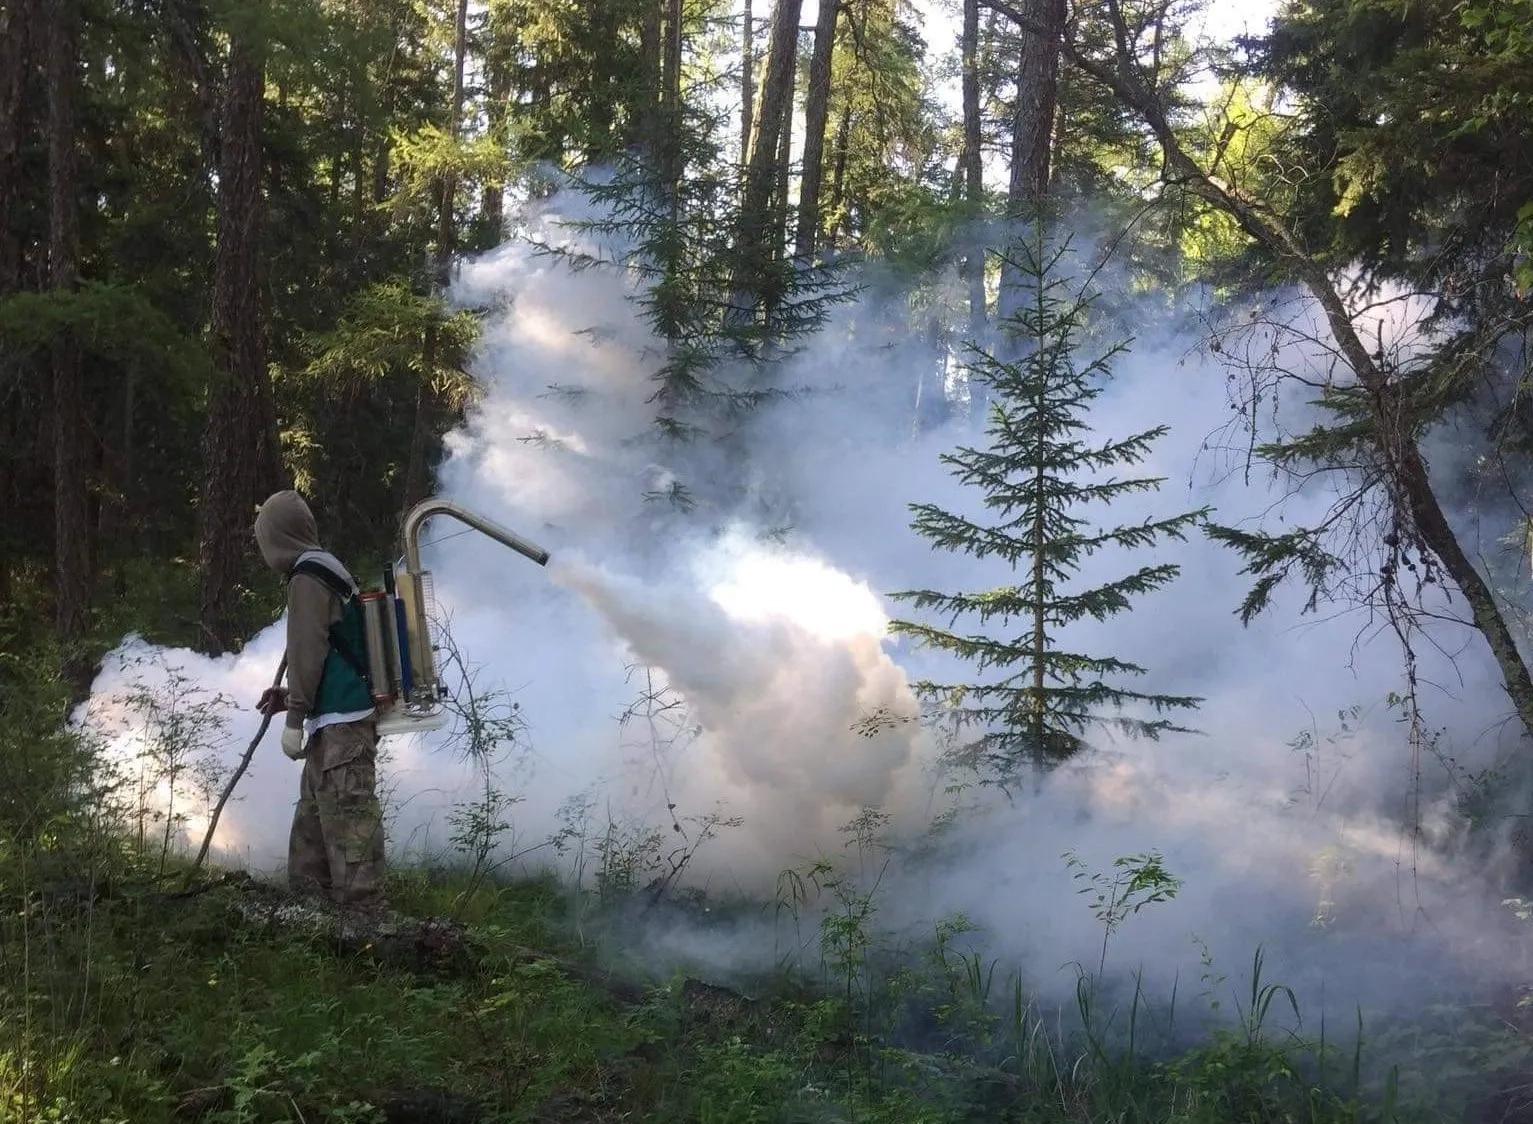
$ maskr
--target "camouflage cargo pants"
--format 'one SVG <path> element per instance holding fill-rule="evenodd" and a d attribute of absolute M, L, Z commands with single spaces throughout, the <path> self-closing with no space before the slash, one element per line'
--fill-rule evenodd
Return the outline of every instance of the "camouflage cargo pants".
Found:
<path fill-rule="evenodd" d="M 341 906 L 368 909 L 383 906 L 384 840 L 381 810 L 376 794 L 376 730 L 371 720 L 323 727 L 310 740 L 290 835 L 288 866 L 289 885 L 296 891 L 323 894 Z"/>

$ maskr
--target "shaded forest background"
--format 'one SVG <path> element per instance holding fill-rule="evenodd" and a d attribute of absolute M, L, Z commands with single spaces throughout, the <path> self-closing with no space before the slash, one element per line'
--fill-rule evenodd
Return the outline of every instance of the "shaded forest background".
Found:
<path fill-rule="evenodd" d="M 1523 343 L 1533 279 L 1532 6 L 1525 0 L 1330 0 L 1282 6 L 1268 36 L 1219 45 L 1194 38 L 1196 8 L 1163 0 L 964 0 L 945 23 L 900 0 L 730 5 L 710 0 L 6 0 L 0 20 L 0 497 L 0 612 L 13 636 L 53 636 L 77 682 L 126 628 L 227 651 L 269 616 L 269 583 L 254 580 L 247 528 L 254 503 L 290 483 L 314 497 L 337 550 L 361 561 L 387 552 L 401 511 L 428 492 L 442 437 L 476 393 L 466 369 L 479 315 L 443 303 L 456 258 L 497 244 L 519 205 L 571 180 L 594 197 L 645 279 L 644 311 L 667 346 L 650 371 L 657 440 L 706 437 L 708 417 L 769 402 L 770 391 L 711 378 L 727 357 L 766 369 L 791 339 L 818 328 L 856 261 L 896 277 L 940 353 L 996 333 L 1022 290 L 1002 255 L 1010 221 L 1089 214 L 1140 287 L 1162 293 L 1168 310 L 1189 284 L 1233 296 L 1286 284 L 1307 289 L 1327 319 L 1334 370 L 1314 385 L 1330 420 L 1263 448 L 1282 471 L 1353 474 L 1357 484 L 1324 527 L 1226 535 L 1259 580 L 1253 612 L 1285 576 L 1410 615 L 1393 577 L 1402 552 L 1430 560 L 1495 655 L 1514 709 L 1533 727 L 1533 701 L 1516 602 L 1460 542 L 1437 492 L 1519 505 L 1517 461 L 1529 442 Z M 1484 443 L 1470 479 L 1431 477 L 1419 443 L 1435 423 L 1468 409 Z M 1402 357 L 1363 337 L 1359 307 L 1411 292 L 1431 340 Z M 1247 366 L 1254 403 L 1265 379 L 1310 376 Z M 957 42 L 931 42 L 928 24 L 957 31 Z"/>

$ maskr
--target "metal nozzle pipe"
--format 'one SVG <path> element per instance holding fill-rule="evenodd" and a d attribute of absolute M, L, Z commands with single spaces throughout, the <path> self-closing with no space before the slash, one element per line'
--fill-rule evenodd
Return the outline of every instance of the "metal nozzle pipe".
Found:
<path fill-rule="evenodd" d="M 425 521 L 435 515 L 449 515 L 541 565 L 546 565 L 550 553 L 493 521 L 468 510 L 449 500 L 432 498 L 419 503 L 405 517 L 402 534 L 407 569 L 414 574 L 422 571 L 420 555 L 420 534 Z"/>

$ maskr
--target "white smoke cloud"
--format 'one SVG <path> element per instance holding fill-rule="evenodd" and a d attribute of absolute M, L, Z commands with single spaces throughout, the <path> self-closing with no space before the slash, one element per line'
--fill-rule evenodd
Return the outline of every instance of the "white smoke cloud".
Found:
<path fill-rule="evenodd" d="M 530 728 L 531 765 L 516 774 L 519 840 L 541 839 L 572 792 L 599 793 L 598 806 L 659 825 L 719 808 L 744 820 L 700 852 L 693 875 L 708 884 L 768 892 L 777 871 L 824 853 L 844 855 L 841 826 L 868 805 L 890 812 L 895 837 L 915 837 L 945 804 L 934 735 L 917 721 L 912 680 L 955 673 L 934 656 L 886 636 L 891 590 L 987 587 L 1005 578 L 997 566 L 931 551 L 907 526 L 910 501 L 973 505 L 937 462 L 940 453 L 974 437 L 961 419 L 921 429 L 916 405 L 940 380 L 932 351 L 873 298 L 846 310 L 794 360 L 783 382 L 822 388 L 745 421 L 727 442 L 667 446 L 646 436 L 659 345 L 642 322 L 622 273 L 572 272 L 518 240 L 465 265 L 456 294 L 466 303 L 494 308 L 475 365 L 486 395 L 448 440 L 439 491 L 549 547 L 554 559 L 544 572 L 477 535 L 443 536 L 426 553 L 457 642 L 488 679 L 514 691 Z M 1497 931 L 1468 871 L 1432 848 L 1446 833 L 1429 798 L 1419 841 L 1400 819 L 1416 777 L 1402 730 L 1382 699 L 1402 684 L 1395 642 L 1357 615 L 1296 619 L 1294 596 L 1246 629 L 1233 614 L 1247 583 L 1234 556 L 1198 537 L 1158 552 L 1183 567 L 1181 578 L 1125 615 L 1075 628 L 1071 646 L 1144 663 L 1147 689 L 1204 696 L 1195 734 L 1105 745 L 1100 757 L 1060 771 L 1010 800 L 971 793 L 938 861 L 891 865 L 886 917 L 912 925 L 957 910 L 981 923 L 993 953 L 1046 966 L 1093 959 L 1101 934 L 1059 857 L 1068 848 L 1102 869 L 1116 856 L 1158 848 L 1185 885 L 1179 898 L 1129 921 L 1111 959 L 1195 973 L 1194 932 L 1231 965 L 1265 941 L 1296 974 L 1357 995 L 1435 932 L 1474 933 L 1442 973 L 1476 971 Z M 1170 424 L 1146 471 L 1168 478 L 1160 494 L 1123 503 L 1104 516 L 1120 522 L 1212 504 L 1223 523 L 1268 515 L 1285 485 L 1237 471 L 1206 442 L 1230 417 L 1223 368 L 1168 330 L 1125 356 L 1091 420 L 1104 437 Z M 1467 764 L 1503 756 L 1513 734 L 1492 728 L 1507 709 L 1478 638 L 1445 627 L 1421 657 L 1426 706 Z M 387 773 L 397 791 L 396 848 L 441 849 L 445 812 L 477 784 L 475 771 L 431 738 L 392 747 Z M 280 865 L 296 773 L 271 741 L 220 832 L 224 849 L 263 869 Z M 276 627 L 230 658 L 161 654 L 208 685 L 253 703 L 281 651 Z M 659 744 L 623 717 L 637 696 L 634 667 L 647 667 L 686 716 Z M 1281 517 L 1303 525 L 1329 502 L 1318 486 L 1289 497 Z M 1325 743 L 1337 713 L 1358 703 L 1368 710 L 1344 740 Z M 698 508 L 680 513 L 659 496 L 675 482 L 697 486 Z M 110 662 L 95 687 L 98 704 L 125 683 L 124 669 Z M 1319 763 L 1289 742 L 1311 724 L 1321 734 Z M 527 218 L 548 239 L 566 237 L 549 210 Z M 1124 558 L 1095 557 L 1085 580 L 1127 568 Z M 234 754 L 256 725 L 246 710 L 229 731 Z M 727 477 L 747 484 L 733 501 L 705 485 Z M 786 512 L 790 527 L 768 525 L 760 511 Z"/>

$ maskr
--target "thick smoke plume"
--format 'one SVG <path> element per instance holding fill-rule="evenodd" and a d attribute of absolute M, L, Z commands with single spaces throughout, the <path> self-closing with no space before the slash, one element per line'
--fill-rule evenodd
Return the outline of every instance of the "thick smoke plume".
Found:
<path fill-rule="evenodd" d="M 1070 643 L 1145 664 L 1148 688 L 1205 697 L 1194 735 L 1102 744 L 1097 753 L 1010 796 L 965 787 L 938 768 L 942 740 L 919 716 L 911 682 L 963 673 L 886 636 L 891 590 L 981 588 L 1005 579 L 995 567 L 931 551 L 907 526 L 910 501 L 973 506 L 937 461 L 940 452 L 976 438 L 961 407 L 941 421 L 930 402 L 962 395 L 961 379 L 908 323 L 898 296 L 874 295 L 846 308 L 794 358 L 782 382 L 814 390 L 742 420 L 725 441 L 665 445 L 646 433 L 659 343 L 645 327 L 622 272 L 573 272 L 519 238 L 463 267 L 457 298 L 492 311 L 475 365 L 485 396 L 448 440 L 439 491 L 549 547 L 554 559 L 545 573 L 479 536 L 440 534 L 427 556 L 456 642 L 488 681 L 513 691 L 528 726 L 525 750 L 502 783 L 518 791 L 517 846 L 554 833 L 572 795 L 602 820 L 683 827 L 712 812 L 741 819 L 700 850 L 687 876 L 712 889 L 769 894 L 777 872 L 824 856 L 849 862 L 844 824 L 870 806 L 890 815 L 883 919 L 916 929 L 954 911 L 980 924 L 988 950 L 1047 977 L 1069 961 L 1094 962 L 1102 933 L 1060 857 L 1068 849 L 1099 869 L 1120 855 L 1159 849 L 1185 885 L 1180 897 L 1132 919 L 1114 940 L 1109 963 L 1197 977 L 1196 934 L 1232 973 L 1264 942 L 1291 979 L 1339 1006 L 1384 994 L 1405 969 L 1446 981 L 1500 970 L 1504 912 L 1452 849 L 1451 797 L 1432 760 L 1415 761 L 1388 695 L 1402 686 L 1398 642 L 1360 614 L 1297 616 L 1296 595 L 1247 628 L 1233 614 L 1247 585 L 1234 556 L 1198 537 L 1161 552 L 1183 568 L 1177 583 L 1106 623 L 1083 622 Z M 1091 419 L 1103 437 L 1169 424 L 1148 471 L 1168 479 L 1162 492 L 1114 508 L 1116 522 L 1212 504 L 1225 524 L 1269 516 L 1278 500 L 1291 523 L 1310 523 L 1330 497 L 1249 472 L 1212 440 L 1231 419 L 1225 367 L 1197 347 L 1198 297 L 1165 330 L 1136 340 Z M 1444 624 L 1421 649 L 1423 703 L 1465 769 L 1496 763 L 1513 743 L 1493 669 L 1475 634 Z M 389 747 L 395 852 L 442 853 L 448 810 L 480 783 L 473 766 L 430 737 Z M 128 643 L 95 684 L 95 711 L 160 661 L 243 703 L 222 752 L 232 757 L 254 728 L 253 703 L 281 652 L 277 625 L 216 662 Z M 280 865 L 296 774 L 271 739 L 220 832 L 224 850 L 262 869 Z M 569 239 L 555 209 L 527 218 L 541 241 Z M 737 964 L 771 953 L 736 943 L 712 952 Z M 677 482 L 702 498 L 688 511 L 666 500 Z M 919 860 L 909 848 L 956 807 Z M 1091 567 L 1105 577 L 1122 561 L 1101 557 Z"/>

